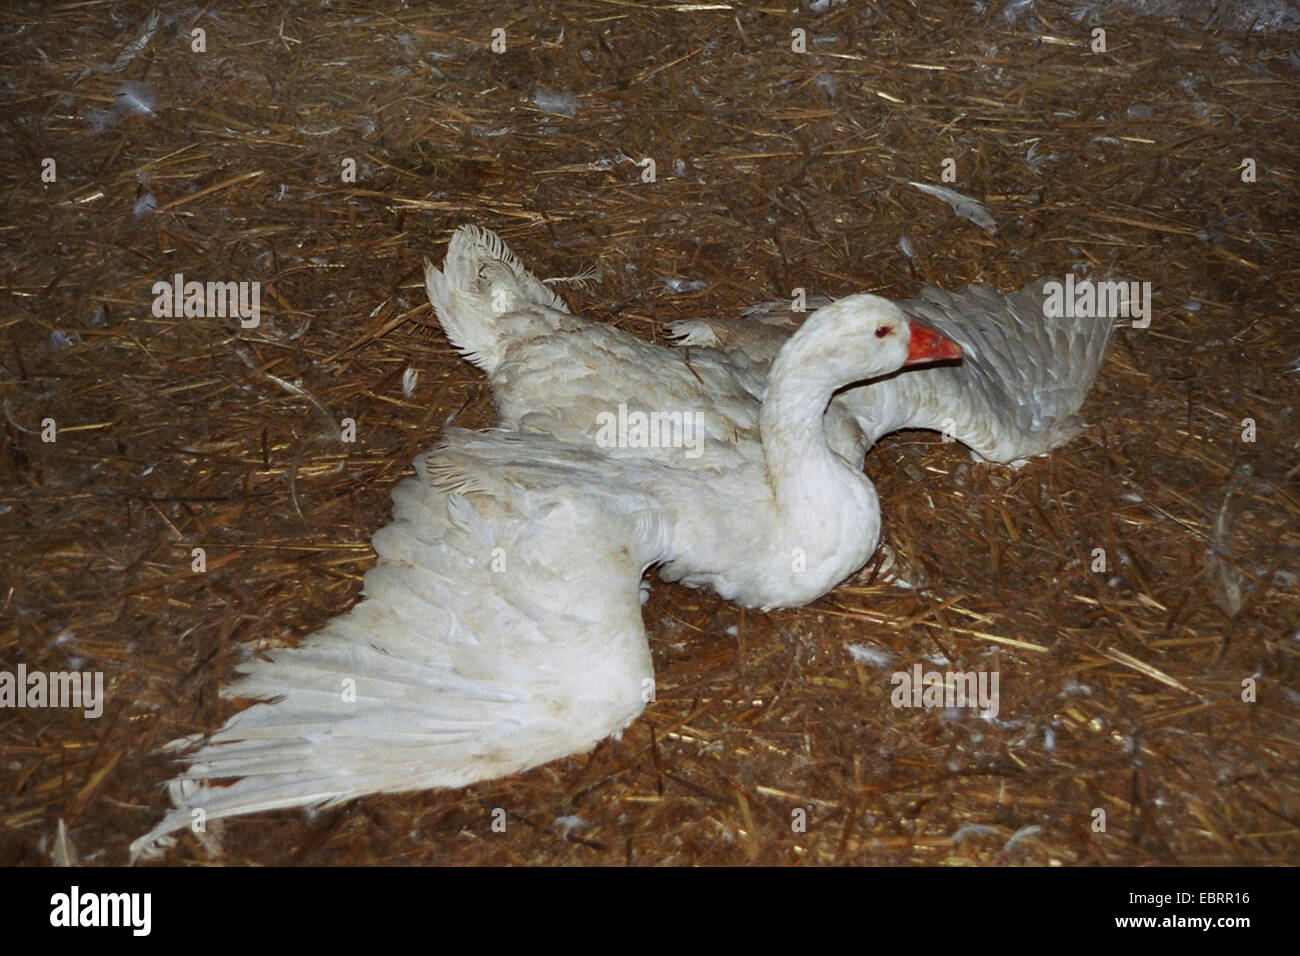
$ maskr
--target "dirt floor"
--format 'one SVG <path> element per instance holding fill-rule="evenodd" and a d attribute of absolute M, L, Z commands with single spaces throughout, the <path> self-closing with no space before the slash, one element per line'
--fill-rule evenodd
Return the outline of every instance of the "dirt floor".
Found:
<path fill-rule="evenodd" d="M 420 267 L 464 221 L 495 228 L 543 276 L 601 267 L 600 281 L 565 293 L 574 309 L 654 339 L 674 317 L 735 313 L 792 291 L 902 295 L 979 280 L 1005 290 L 1082 266 L 1153 283 L 1151 327 L 1119 330 L 1084 414 L 1093 425 L 1067 448 L 1016 471 L 981 464 L 932 433 L 897 433 L 870 455 L 888 543 L 919 590 L 890 585 L 877 562 L 812 607 L 765 613 L 740 610 L 708 594 L 657 584 L 646 610 L 659 694 L 642 719 L 589 754 L 470 789 L 369 798 L 317 813 L 272 812 L 178 839 L 165 863 L 757 864 L 1272 864 L 1297 862 L 1300 614 L 1300 364 L 1297 166 L 1300 60 L 1296 36 L 1044 3 L 642 4 L 585 0 L 523 6 L 225 3 L 205 8 L 123 3 L 9 9 L 0 36 L 5 204 L 0 336 L 0 671 L 102 671 L 107 695 L 101 718 L 53 708 L 0 710 L 0 863 L 116 863 L 167 808 L 168 740 L 214 729 L 239 706 L 218 693 L 247 654 L 296 641 L 355 602 L 392 489 L 449 418 L 476 428 L 492 421 L 485 381 L 430 326 Z M 914 667 L 998 672 L 1000 715 L 892 707 L 890 674 Z M 202 281 L 261 281 L 263 322 L 154 316 L 152 285 L 177 273 Z M 939 183 L 950 158 L 954 188 L 988 205 L 995 235 L 907 183 Z M 337 441 L 343 418 L 358 423 L 355 445 Z M 206 549 L 207 573 L 192 573 L 193 548 Z"/>

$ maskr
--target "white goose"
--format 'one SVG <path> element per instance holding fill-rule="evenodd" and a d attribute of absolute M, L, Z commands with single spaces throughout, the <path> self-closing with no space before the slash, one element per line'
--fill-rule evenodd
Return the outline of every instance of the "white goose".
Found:
<path fill-rule="evenodd" d="M 634 720 L 653 693 L 653 671 L 639 611 L 639 581 L 646 567 L 659 562 L 664 578 L 712 587 L 739 603 L 767 607 L 812 601 L 863 565 L 878 543 L 881 516 L 874 487 L 829 444 L 823 416 L 836 389 L 916 362 L 959 358 L 957 347 L 877 296 L 850 296 L 819 310 L 782 346 L 771 364 L 762 405 L 759 372 L 729 365 L 721 354 L 701 364 L 561 312 L 549 292 L 519 266 L 518 285 L 535 293 L 501 312 L 500 286 L 448 287 L 441 316 L 454 340 L 495 376 L 523 375 L 524 356 L 511 363 L 517 343 L 542 336 L 560 395 L 590 411 L 597 406 L 563 381 L 588 369 L 602 350 L 647 363 L 635 385 L 688 410 L 713 414 L 712 393 L 734 397 L 733 430 L 709 426 L 714 439 L 698 460 L 687 460 L 682 449 L 603 449 L 561 415 L 521 410 L 515 431 L 447 432 L 443 445 L 416 462 L 417 476 L 394 489 L 394 521 L 373 537 L 379 563 L 365 576 L 365 600 L 293 649 L 248 663 L 228 696 L 274 698 L 235 715 L 194 754 L 172 791 L 178 808 L 132 847 L 137 852 L 200 815 L 205 820 L 281 807 L 329 804 L 365 794 L 461 785 L 512 773 L 589 747 Z M 673 388 L 655 381 L 661 354 L 682 370 Z"/>

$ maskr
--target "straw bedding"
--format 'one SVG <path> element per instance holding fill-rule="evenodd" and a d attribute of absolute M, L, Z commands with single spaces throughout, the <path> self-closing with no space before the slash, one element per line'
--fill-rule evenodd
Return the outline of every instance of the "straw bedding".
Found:
<path fill-rule="evenodd" d="M 420 269 L 462 221 L 493 227 L 544 276 L 598 267 L 601 278 L 563 292 L 575 309 L 656 339 L 673 318 L 726 313 L 792 292 L 906 294 L 978 281 L 1006 290 L 1081 266 L 1153 283 L 1151 327 L 1119 331 L 1084 413 L 1092 426 L 1067 448 L 1016 471 L 979 464 L 932 433 L 899 433 L 870 455 L 894 569 L 918 587 L 893 586 L 882 556 L 815 606 L 760 614 L 681 588 L 657 585 L 645 610 L 658 674 L 657 699 L 627 733 L 586 755 L 468 790 L 371 798 L 314 814 L 276 812 L 178 840 L 165 862 L 676 864 L 1270 864 L 1296 861 L 1300 509 L 1296 138 L 1300 64 L 1294 33 L 1130 9 L 1032 4 L 649 4 L 579 0 L 503 10 L 464 4 L 380 13 L 370 6 L 77 4 L 10 14 L 3 35 L 5 216 L 0 358 L 0 670 L 102 671 L 107 693 L 101 718 L 53 708 L 0 710 L 0 861 L 117 863 L 166 807 L 167 740 L 214 729 L 238 706 L 217 696 L 242 657 L 297 640 L 355 601 L 390 491 L 446 421 L 487 426 L 492 404 L 481 378 L 430 328 Z M 914 667 L 998 672 L 1000 715 L 892 707 L 890 675 Z M 153 285 L 178 273 L 198 281 L 260 281 L 262 320 L 155 316 Z M 995 235 L 908 182 L 943 184 L 986 204 Z"/>

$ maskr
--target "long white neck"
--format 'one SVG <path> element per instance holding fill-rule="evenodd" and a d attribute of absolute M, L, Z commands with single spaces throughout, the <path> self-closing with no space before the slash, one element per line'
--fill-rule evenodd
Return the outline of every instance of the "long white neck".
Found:
<path fill-rule="evenodd" d="M 768 390 L 760 411 L 760 433 L 770 481 L 779 501 L 792 504 L 802 497 L 801 478 L 808 471 L 833 475 L 844 469 L 843 462 L 830 450 L 823 423 L 825 409 L 838 385 L 814 364 L 802 360 L 793 340 L 780 352 L 769 373 Z"/>
<path fill-rule="evenodd" d="M 760 431 L 768 478 L 775 496 L 780 522 L 795 541 L 823 542 L 829 551 L 841 549 L 840 535 L 857 542 L 849 550 L 865 549 L 867 557 L 874 549 L 879 531 L 879 507 L 874 488 L 861 470 L 854 470 L 830 449 L 824 427 L 824 413 L 835 390 L 842 385 L 843 372 L 820 360 L 808 337 L 797 336 L 785 345 L 769 372 L 768 391 L 760 412 Z"/>

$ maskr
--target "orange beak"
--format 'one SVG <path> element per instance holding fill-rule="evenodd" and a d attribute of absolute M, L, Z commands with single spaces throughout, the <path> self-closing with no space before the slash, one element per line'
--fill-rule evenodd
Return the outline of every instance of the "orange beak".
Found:
<path fill-rule="evenodd" d="M 962 352 L 954 342 L 928 327 L 914 320 L 909 321 L 910 337 L 908 357 L 904 365 L 907 366 L 943 360 L 958 359 L 962 357 Z"/>

